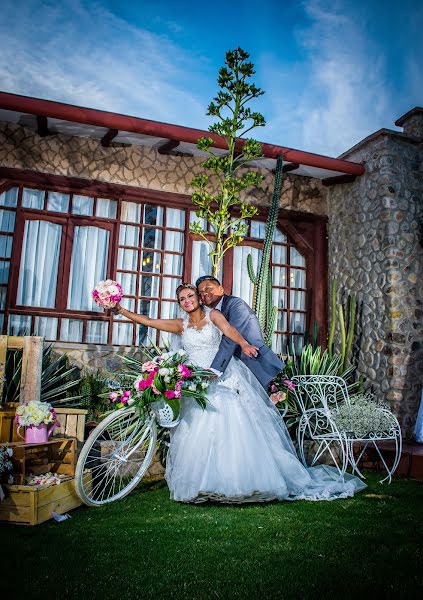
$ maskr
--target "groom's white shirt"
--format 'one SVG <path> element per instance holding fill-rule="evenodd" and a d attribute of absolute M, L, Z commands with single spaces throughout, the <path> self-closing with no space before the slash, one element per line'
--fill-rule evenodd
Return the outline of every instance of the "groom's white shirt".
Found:
<path fill-rule="evenodd" d="M 223 296 L 222 296 L 220 301 L 219 302 L 214 308 L 218 310 L 222 310 L 221 309 L 223 302 Z M 219 378 L 222 374 L 222 372 L 217 370 L 213 368 L 210 368 L 211 372 L 212 370 Z"/>

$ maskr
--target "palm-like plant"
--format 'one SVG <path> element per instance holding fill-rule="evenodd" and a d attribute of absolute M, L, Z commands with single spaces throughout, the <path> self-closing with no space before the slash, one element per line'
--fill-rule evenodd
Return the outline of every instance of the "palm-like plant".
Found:
<path fill-rule="evenodd" d="M 348 393 L 355 393 L 361 386 L 361 380 L 355 381 L 352 378 L 357 367 L 351 366 L 344 368 L 343 363 L 343 356 L 339 355 L 330 355 L 327 349 L 323 351 L 321 347 L 313 348 L 313 344 L 309 344 L 304 347 L 300 356 L 296 355 L 294 349 L 292 349 L 292 354 L 288 354 L 286 365 L 284 370 L 277 378 L 275 383 L 278 388 L 286 393 L 286 397 L 287 411 L 285 415 L 285 423 L 289 430 L 292 437 L 296 437 L 297 426 L 302 414 L 302 410 L 298 404 L 295 395 L 284 382 L 297 375 L 315 375 L 340 376 L 347 382 Z M 302 399 L 306 409 L 312 408 L 306 396 Z"/>
<path fill-rule="evenodd" d="M 76 404 L 81 397 L 69 391 L 76 392 L 80 382 L 79 369 L 74 366 L 70 366 L 68 357 L 65 355 L 54 356 L 53 351 L 53 345 L 48 345 L 43 350 L 40 400 L 48 402 L 54 406 Z M 19 402 L 20 388 L 22 365 L 22 352 L 16 351 L 9 351 L 7 355 L 5 369 L 5 381 L 3 391 L 3 400 L 9 402 Z"/>

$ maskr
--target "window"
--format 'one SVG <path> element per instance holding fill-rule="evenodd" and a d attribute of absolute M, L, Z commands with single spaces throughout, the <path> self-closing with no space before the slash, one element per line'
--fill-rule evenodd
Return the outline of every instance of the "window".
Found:
<path fill-rule="evenodd" d="M 35 333 L 51 340 L 78 343 L 107 344 L 122 346 L 167 342 L 167 335 L 133 323 L 118 315 L 104 312 L 92 301 L 91 292 L 97 281 L 110 277 L 120 282 L 124 291 L 123 305 L 132 311 L 152 317 L 175 318 L 180 314 L 175 296 L 176 288 L 182 280 L 194 282 L 201 275 L 211 272 L 209 246 L 200 236 L 189 233 L 189 221 L 198 220 L 189 202 L 185 204 L 171 194 L 156 198 L 153 191 L 146 196 L 140 191 L 136 198 L 123 196 L 105 197 L 104 193 L 78 192 L 60 185 L 56 189 L 26 184 L 12 187 L 0 195 L 0 319 L 4 331 L 16 335 Z M 273 242 L 271 260 L 273 284 L 273 302 L 279 312 L 273 342 L 274 349 L 283 354 L 293 345 L 296 351 L 300 352 L 310 318 L 309 293 L 312 283 L 309 273 L 310 258 L 283 229 L 277 229 Z M 225 253 L 220 275 L 224 288 L 251 304 L 255 288 L 247 274 L 247 256 L 251 255 L 255 273 L 260 262 L 265 232 L 265 221 L 252 220 L 242 244 Z"/>

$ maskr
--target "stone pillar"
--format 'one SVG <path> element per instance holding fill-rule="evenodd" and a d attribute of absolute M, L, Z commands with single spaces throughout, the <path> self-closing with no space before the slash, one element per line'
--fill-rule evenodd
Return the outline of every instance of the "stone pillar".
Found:
<path fill-rule="evenodd" d="M 365 387 L 373 390 L 378 398 L 389 402 L 399 419 L 405 436 L 411 436 L 423 384 L 423 175 L 422 147 L 418 142 L 419 123 L 423 124 L 423 109 L 415 109 L 408 114 L 413 122 L 413 136 L 387 130 L 382 130 L 364 140 L 342 157 L 365 162 L 366 173 L 351 184 L 338 185 L 328 189 L 329 223 L 329 262 L 330 276 L 335 277 L 344 293 L 353 292 L 357 294 L 361 310 L 359 328 L 358 367 L 365 380 Z M 404 129 L 412 124 L 405 118 Z"/>

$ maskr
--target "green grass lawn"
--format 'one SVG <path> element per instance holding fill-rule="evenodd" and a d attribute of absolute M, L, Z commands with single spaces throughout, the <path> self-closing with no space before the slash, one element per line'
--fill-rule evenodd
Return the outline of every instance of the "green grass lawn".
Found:
<path fill-rule="evenodd" d="M 375 475 L 370 474 L 368 489 L 352 499 L 329 502 L 300 502 L 245 506 L 186 505 L 170 501 L 165 483 L 140 487 L 124 500 L 98 509 L 79 508 L 71 512 L 73 518 L 61 523 L 50 522 L 34 527 L 3 526 L 0 531 L 1 565 L 1 599 L 21 598 L 142 599 L 323 598 L 421 598 L 423 593 L 423 483 L 397 479 L 390 486 L 378 484 Z"/>

